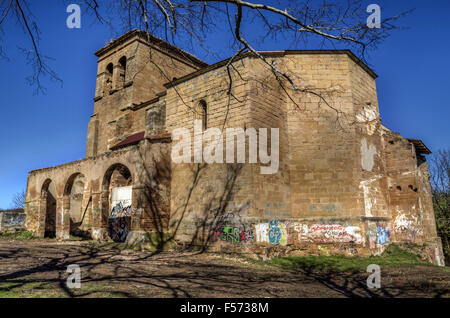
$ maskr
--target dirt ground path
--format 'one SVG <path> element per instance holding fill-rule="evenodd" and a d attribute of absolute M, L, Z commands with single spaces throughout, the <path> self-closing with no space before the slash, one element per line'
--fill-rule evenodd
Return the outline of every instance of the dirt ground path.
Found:
<path fill-rule="evenodd" d="M 366 280 L 369 273 L 361 272 L 348 272 L 290 271 L 262 264 L 256 264 L 241 258 L 213 254 L 177 253 L 164 253 L 153 255 L 149 253 L 118 249 L 117 247 L 103 247 L 87 242 L 66 242 L 31 240 L 23 241 L 0 239 L 0 297 L 227 297 L 394 297 L 450 297 L 450 272 L 441 268 L 425 266 L 409 268 L 394 268 L 382 269 L 381 288 L 376 290 L 366 288 Z M 70 289 L 66 286 L 67 268 L 71 264 L 78 264 L 81 269 L 81 289 Z"/>

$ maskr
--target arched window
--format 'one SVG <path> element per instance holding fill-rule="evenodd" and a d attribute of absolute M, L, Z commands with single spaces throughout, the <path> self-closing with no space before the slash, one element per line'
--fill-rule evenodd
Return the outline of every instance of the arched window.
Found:
<path fill-rule="evenodd" d="M 200 100 L 194 107 L 194 112 L 193 110 L 194 116 L 195 117 L 193 117 L 195 121 L 201 121 L 201 125 L 203 130 L 206 130 L 207 128 L 208 123 L 207 120 L 207 104 L 204 100 Z"/>
<path fill-rule="evenodd" d="M 112 88 L 113 71 L 113 67 L 114 68 L 112 63 L 109 63 L 106 68 L 105 83 L 105 91 L 106 93 L 110 91 Z"/>
<path fill-rule="evenodd" d="M 106 69 L 108 73 L 108 74 L 112 75 L 113 73 L 113 64 L 111 63 L 109 63 L 106 68 Z"/>
<path fill-rule="evenodd" d="M 123 87 L 125 83 L 126 75 L 126 65 L 127 61 L 125 56 L 124 56 L 119 59 L 119 87 Z"/>
<path fill-rule="evenodd" d="M 205 131 L 207 128 L 207 103 L 203 100 L 202 99 L 199 103 L 199 109 L 201 112 L 202 126 Z"/>

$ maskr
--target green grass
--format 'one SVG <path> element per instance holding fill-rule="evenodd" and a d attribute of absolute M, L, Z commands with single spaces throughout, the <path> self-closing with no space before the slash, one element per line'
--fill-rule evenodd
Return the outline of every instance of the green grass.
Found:
<path fill-rule="evenodd" d="M 21 240 L 46 240 L 44 241 L 52 240 L 56 240 L 56 238 L 47 238 L 49 237 L 44 238 L 38 237 L 33 235 L 31 232 L 27 231 L 20 231 L 22 232 L 6 233 L 0 233 L 0 238 L 8 239 Z M 68 241 L 80 241 L 89 240 L 82 237 L 70 235 Z"/>
<path fill-rule="evenodd" d="M 382 267 L 402 267 L 425 266 L 434 266 L 434 265 L 421 261 L 419 256 L 402 249 L 395 245 L 390 245 L 380 256 L 360 257 L 336 256 L 313 256 L 291 257 L 278 257 L 262 262 L 265 264 L 280 267 L 287 269 L 302 270 L 316 270 L 339 271 L 366 270 L 367 266 L 371 264 L 376 264 Z"/>
<path fill-rule="evenodd" d="M 31 282 L 23 281 L 19 282 L 15 281 L 11 282 L 7 281 L 5 282 L 0 282 L 0 299 L 5 298 L 55 298 L 70 297 L 56 282 Z M 72 289 L 71 291 L 75 297 L 79 296 L 88 297 L 103 297 L 107 298 L 118 297 L 123 297 L 124 294 L 120 291 L 116 291 L 116 286 L 98 283 L 82 283 L 81 289 Z"/>
<path fill-rule="evenodd" d="M 17 240 L 28 240 L 39 239 L 39 238 L 34 236 L 31 232 L 27 231 L 20 231 L 22 232 L 8 233 L 0 233 L 0 238 L 12 239 Z"/>
<path fill-rule="evenodd" d="M 57 289 L 55 283 L 37 282 L 10 282 L 0 282 L 0 298 L 12 298 L 41 297 L 62 297 L 64 296 L 63 292 Z"/>

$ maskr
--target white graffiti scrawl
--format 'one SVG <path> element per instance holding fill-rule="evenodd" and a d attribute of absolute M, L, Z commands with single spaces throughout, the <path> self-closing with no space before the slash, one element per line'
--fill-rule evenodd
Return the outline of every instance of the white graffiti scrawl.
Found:
<path fill-rule="evenodd" d="M 269 242 L 269 238 L 268 234 L 269 224 L 265 223 L 261 223 L 263 224 L 258 224 L 255 226 L 256 232 L 256 236 L 257 242 Z"/>
<path fill-rule="evenodd" d="M 298 234 L 298 240 L 306 242 L 332 243 L 337 242 L 354 242 L 360 245 L 363 241 L 363 236 L 360 234 L 361 230 L 359 226 L 347 226 L 345 227 L 339 224 L 316 224 L 309 226 L 305 224 L 297 223 L 294 225 L 294 229 Z"/>

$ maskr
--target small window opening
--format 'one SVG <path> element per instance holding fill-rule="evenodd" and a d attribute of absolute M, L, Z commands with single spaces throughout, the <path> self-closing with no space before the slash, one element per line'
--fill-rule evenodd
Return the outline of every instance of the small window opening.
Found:
<path fill-rule="evenodd" d="M 119 59 L 119 81 L 121 85 L 121 87 L 123 87 L 125 83 L 126 75 L 126 68 L 127 64 L 126 57 L 124 56 Z"/>
<path fill-rule="evenodd" d="M 106 92 L 109 92 L 112 88 L 113 69 L 113 64 L 111 63 L 109 63 L 106 68 L 105 88 Z"/>
<path fill-rule="evenodd" d="M 206 130 L 207 128 L 207 105 L 205 101 L 203 100 L 200 101 L 200 106 L 202 113 L 202 121 L 203 129 Z"/>

